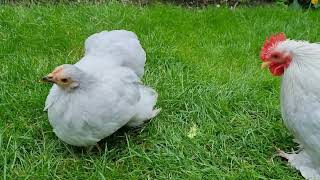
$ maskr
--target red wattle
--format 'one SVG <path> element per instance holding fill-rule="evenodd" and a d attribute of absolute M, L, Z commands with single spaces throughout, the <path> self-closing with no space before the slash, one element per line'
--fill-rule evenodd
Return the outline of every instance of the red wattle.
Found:
<path fill-rule="evenodd" d="M 272 62 L 269 67 L 269 69 L 272 74 L 272 75 L 277 76 L 281 76 L 284 72 L 286 64 L 279 63 L 273 62 Z"/>
<path fill-rule="evenodd" d="M 272 62 L 269 66 L 269 69 L 272 74 L 272 75 L 276 76 L 280 76 L 283 75 L 283 74 L 285 70 L 290 64 L 292 60 L 292 56 L 291 55 L 287 55 L 287 56 L 282 59 L 284 59 L 283 63 L 276 62 Z"/>

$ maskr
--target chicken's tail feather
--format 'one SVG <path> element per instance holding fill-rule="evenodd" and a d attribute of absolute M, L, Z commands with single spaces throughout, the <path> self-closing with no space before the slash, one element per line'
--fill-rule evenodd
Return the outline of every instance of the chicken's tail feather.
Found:
<path fill-rule="evenodd" d="M 150 87 L 146 87 L 141 85 L 140 88 L 140 93 L 141 97 L 140 100 L 137 105 L 137 112 L 135 116 L 129 121 L 127 125 L 133 127 L 141 126 L 142 125 L 153 118 L 158 115 L 158 114 L 161 110 L 161 108 L 154 108 L 156 104 L 158 96 L 157 92 L 151 88 Z"/>

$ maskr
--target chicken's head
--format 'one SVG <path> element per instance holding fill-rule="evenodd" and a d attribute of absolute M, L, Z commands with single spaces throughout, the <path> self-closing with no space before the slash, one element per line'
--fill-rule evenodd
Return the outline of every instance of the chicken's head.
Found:
<path fill-rule="evenodd" d="M 281 76 L 284 72 L 284 71 L 289 65 L 292 59 L 292 57 L 291 53 L 279 47 L 278 45 L 283 42 L 286 41 L 286 37 L 284 33 L 280 33 L 276 35 L 271 35 L 270 39 L 267 38 L 262 48 L 260 53 L 260 57 L 263 62 L 261 66 L 261 68 L 269 67 L 270 72 L 275 76 Z"/>
<path fill-rule="evenodd" d="M 78 87 L 81 77 L 82 72 L 80 69 L 73 65 L 68 64 L 64 64 L 55 68 L 53 71 L 46 76 L 41 79 L 43 80 L 41 81 L 54 83 L 63 88 L 68 89 L 72 89 Z"/>

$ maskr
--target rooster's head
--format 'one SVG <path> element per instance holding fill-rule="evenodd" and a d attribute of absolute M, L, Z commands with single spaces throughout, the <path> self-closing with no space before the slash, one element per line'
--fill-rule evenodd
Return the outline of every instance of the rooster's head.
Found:
<path fill-rule="evenodd" d="M 289 65 L 292 59 L 292 57 L 291 53 L 278 47 L 279 44 L 285 41 L 286 41 L 286 37 L 284 33 L 278 33 L 280 34 L 273 35 L 272 34 L 270 38 L 266 38 L 266 40 L 263 47 L 262 48 L 260 53 L 260 57 L 263 62 L 261 66 L 261 68 L 269 67 L 270 72 L 275 76 L 281 76 L 284 72 L 284 71 Z"/>

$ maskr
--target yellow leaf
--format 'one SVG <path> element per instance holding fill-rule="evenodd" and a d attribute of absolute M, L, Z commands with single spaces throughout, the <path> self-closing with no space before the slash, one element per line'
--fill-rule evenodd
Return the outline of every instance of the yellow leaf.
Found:
<path fill-rule="evenodd" d="M 197 128 L 196 124 L 193 124 L 193 125 L 190 129 L 187 136 L 191 139 L 195 137 L 197 134 Z"/>

